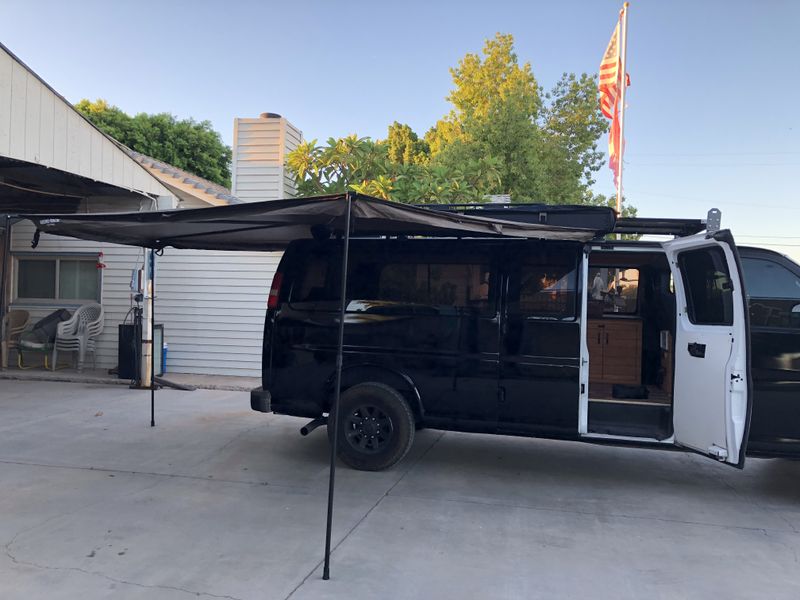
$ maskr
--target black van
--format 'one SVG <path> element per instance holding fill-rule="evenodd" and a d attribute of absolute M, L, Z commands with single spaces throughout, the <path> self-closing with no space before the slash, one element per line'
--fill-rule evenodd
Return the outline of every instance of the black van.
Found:
<path fill-rule="evenodd" d="M 395 464 L 408 450 L 419 427 L 687 449 L 739 467 L 743 466 L 751 404 L 748 356 L 748 313 L 737 249 L 727 230 L 708 235 L 690 235 L 667 242 L 575 242 L 469 239 L 352 239 L 350 248 L 338 456 L 357 469 L 380 470 Z M 341 271 L 341 240 L 303 241 L 292 243 L 283 256 L 269 295 L 263 346 L 263 387 L 250 394 L 253 410 L 323 420 L 333 397 Z M 776 451 L 767 445 L 800 436 L 784 430 L 779 440 L 764 429 L 758 452 Z"/>

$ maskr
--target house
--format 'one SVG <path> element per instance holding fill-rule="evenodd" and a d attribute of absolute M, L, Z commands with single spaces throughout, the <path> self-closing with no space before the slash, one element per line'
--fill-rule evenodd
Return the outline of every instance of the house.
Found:
<path fill-rule="evenodd" d="M 131 211 L 196 208 L 293 196 L 294 187 L 283 166 L 285 155 L 300 143 L 303 134 L 281 116 L 267 112 L 256 118 L 234 119 L 233 191 L 125 147 L 96 128 L 67 101 L 6 48 L 0 44 L 0 214 Z M 158 261 L 158 292 L 155 322 L 164 324 L 165 340 L 169 345 L 168 370 L 186 373 L 259 376 L 263 315 L 271 279 L 280 256 L 274 253 L 232 253 L 167 249 Z M 131 290 L 132 273 L 143 265 L 146 256 L 141 249 L 42 235 L 37 249 L 31 249 L 32 225 L 26 221 L 2 227 L 0 265 L 5 264 L 0 306 L 28 310 L 34 321 L 62 306 L 71 310 L 86 302 L 101 302 L 105 310 L 105 328 L 98 342 L 97 368 L 111 368 L 117 365 L 118 325 L 131 319 L 133 300 Z"/>

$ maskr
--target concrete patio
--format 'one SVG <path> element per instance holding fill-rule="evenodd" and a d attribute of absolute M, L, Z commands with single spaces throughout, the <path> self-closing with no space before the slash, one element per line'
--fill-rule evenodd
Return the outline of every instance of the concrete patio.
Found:
<path fill-rule="evenodd" d="M 24 381 L 59 382 L 90 384 L 118 385 L 129 386 L 131 382 L 125 379 L 119 379 L 116 374 L 111 374 L 105 369 L 94 369 L 86 368 L 82 371 L 72 368 L 60 368 L 56 370 L 42 368 L 34 368 L 22 369 L 15 367 L 0 370 L 0 382 L 4 379 Z M 235 376 L 186 374 L 180 373 L 165 373 L 162 378 L 174 383 L 182 385 L 189 385 L 202 389 L 234 391 L 248 391 L 262 384 L 260 378 Z"/>
<path fill-rule="evenodd" d="M 800 462 L 750 459 L 744 472 L 690 454 L 422 430 L 406 460 L 393 470 L 377 474 L 338 469 L 331 581 L 321 581 L 328 465 L 325 432 L 300 437 L 301 420 L 251 412 L 246 392 L 161 390 L 157 395 L 156 428 L 149 428 L 149 393 L 120 386 L 0 379 L 0 545 L 0 597 L 5 599 L 184 598 L 291 599 L 458 598 L 744 598 L 797 599 L 800 595 Z"/>

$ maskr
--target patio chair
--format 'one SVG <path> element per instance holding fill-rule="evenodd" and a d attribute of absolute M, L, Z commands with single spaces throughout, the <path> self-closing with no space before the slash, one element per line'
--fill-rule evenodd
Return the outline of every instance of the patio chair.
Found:
<path fill-rule="evenodd" d="M 30 320 L 30 315 L 28 311 L 22 310 L 10 310 L 3 318 L 3 324 L 2 329 L 4 336 L 0 344 L 0 364 L 4 370 L 8 365 L 9 351 L 18 347 L 20 336 L 27 326 Z"/>
<path fill-rule="evenodd" d="M 56 369 L 57 354 L 59 350 L 78 352 L 78 372 L 82 371 L 86 352 L 92 352 L 93 365 L 96 369 L 96 339 L 101 334 L 104 324 L 104 312 L 101 304 L 87 304 L 78 308 L 72 318 L 59 324 L 57 330 L 55 342 L 53 346 L 52 363 L 52 370 Z"/>

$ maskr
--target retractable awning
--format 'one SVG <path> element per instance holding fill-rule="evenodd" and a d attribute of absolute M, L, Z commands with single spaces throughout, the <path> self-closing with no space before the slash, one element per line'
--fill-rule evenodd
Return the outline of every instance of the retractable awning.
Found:
<path fill-rule="evenodd" d="M 302 199 L 291 199 L 189 210 L 131 213 L 68 215 L 25 215 L 37 225 L 37 237 L 39 232 L 150 248 L 151 300 L 155 297 L 155 251 L 170 246 L 181 249 L 242 250 L 281 250 L 294 240 L 311 239 L 326 239 L 333 235 L 342 236 L 343 244 L 335 385 L 328 417 L 334 420 L 330 457 L 327 520 L 323 579 L 329 578 L 336 455 L 342 370 L 349 246 L 351 235 L 368 236 L 407 236 L 513 238 L 586 242 L 609 231 L 583 228 L 562 227 L 538 223 L 528 223 L 429 210 L 351 193 Z M 153 352 L 151 352 L 151 426 L 155 425 L 154 373 Z M 150 340 L 154 339 L 153 322 L 151 318 Z M 151 317 L 155 311 L 154 302 L 151 306 Z"/>
<path fill-rule="evenodd" d="M 42 233 L 158 249 L 170 246 L 182 249 L 240 250 L 281 250 L 294 240 L 341 235 L 345 228 L 346 194 L 299 199 L 287 199 L 198 209 L 127 213 L 106 213 L 62 215 L 26 215 Z M 434 211 L 351 193 L 351 231 L 358 236 L 398 235 L 402 236 L 522 238 L 552 240 L 587 241 L 605 232 L 593 229 L 564 227 Z"/>

